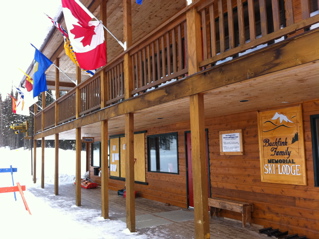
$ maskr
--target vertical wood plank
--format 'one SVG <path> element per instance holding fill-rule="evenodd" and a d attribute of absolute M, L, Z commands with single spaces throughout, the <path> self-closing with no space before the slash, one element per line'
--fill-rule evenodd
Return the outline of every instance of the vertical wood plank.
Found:
<path fill-rule="evenodd" d="M 76 128 L 76 170 L 75 174 L 76 190 L 76 206 L 81 206 L 81 142 L 81 128 Z"/>
<path fill-rule="evenodd" d="M 195 238 L 210 238 L 209 222 L 208 211 L 207 204 L 208 206 L 208 188 L 207 181 L 208 183 L 207 174 L 206 162 L 205 141 L 205 134 L 204 99 L 203 94 L 197 94 L 190 97 L 190 118 L 191 136 L 192 158 L 193 185 L 194 193 L 194 210 L 195 232 Z"/>
<path fill-rule="evenodd" d="M 108 164 L 108 122 L 109 121 L 105 120 L 101 122 L 101 173 L 101 216 L 105 219 L 109 218 L 109 201 L 108 188 L 109 190 L 108 181 L 109 179 Z"/>
<path fill-rule="evenodd" d="M 232 2 L 231 0 L 227 0 L 227 5 L 228 21 L 228 25 L 229 41 L 229 47 L 230 49 L 234 48 L 235 44 L 234 33 L 234 22 L 233 11 Z"/>
<path fill-rule="evenodd" d="M 266 7 L 265 0 L 259 0 L 260 10 L 260 16 L 261 26 L 261 30 L 262 36 L 266 36 L 268 32 L 267 28 L 268 28 L 267 24 L 267 20 Z"/>
<path fill-rule="evenodd" d="M 245 34 L 244 19 L 244 15 L 242 2 L 241 0 L 237 0 L 238 17 L 239 36 L 239 41 L 240 45 L 246 44 L 245 43 Z"/>
<path fill-rule="evenodd" d="M 160 51 L 158 38 L 155 42 L 156 46 L 156 59 L 157 75 L 157 79 L 155 80 L 159 80 L 161 78 L 160 63 Z"/>
<path fill-rule="evenodd" d="M 139 71 L 138 78 L 138 86 L 139 86 L 138 88 L 143 86 L 143 78 L 142 63 L 142 52 L 140 51 L 139 50 L 137 54 L 138 56 L 138 73 Z"/>
<path fill-rule="evenodd" d="M 133 233 L 136 229 L 135 208 L 135 204 L 134 181 L 134 117 L 133 113 L 127 113 L 125 116 L 125 127 L 126 149 L 126 159 L 125 163 L 126 167 L 125 166 L 126 180 L 125 182 L 126 186 L 126 220 L 127 228 Z"/>
<path fill-rule="evenodd" d="M 254 1 L 252 0 L 248 0 L 248 9 L 249 25 L 249 37 L 250 41 L 252 41 L 256 39 L 256 31 L 255 18 Z"/>
<path fill-rule="evenodd" d="M 176 33 L 175 29 L 176 28 L 172 29 L 172 49 L 173 63 L 172 68 L 173 66 L 172 72 L 175 73 L 177 72 L 177 64 L 176 60 L 177 62 L 176 43 Z"/>
<path fill-rule="evenodd" d="M 55 195 L 58 195 L 59 193 L 59 134 L 55 134 L 55 165 L 54 182 L 54 191 Z"/>
<path fill-rule="evenodd" d="M 151 83 L 151 67 L 150 52 L 150 47 L 151 46 L 147 45 L 146 50 L 146 56 L 147 64 L 145 68 L 146 68 L 146 72 L 147 76 L 146 75 L 147 79 L 146 77 L 147 80 L 146 81 L 148 84 Z"/>
<path fill-rule="evenodd" d="M 211 4 L 209 7 L 210 24 L 211 48 L 211 57 L 213 57 L 215 56 L 217 51 L 216 50 L 216 32 L 215 21 L 214 4 Z"/>
<path fill-rule="evenodd" d="M 310 10 L 309 1 L 307 0 L 306 1 L 304 0 L 303 1 L 301 0 L 301 4 L 300 2 L 302 13 L 302 19 L 306 19 L 310 17 Z"/>
<path fill-rule="evenodd" d="M 166 34 L 166 50 L 167 48 L 166 54 L 167 52 L 166 57 L 167 55 L 166 60 L 167 64 L 166 62 L 167 70 L 167 75 L 170 75 L 171 73 L 171 57 L 170 42 L 170 34 L 168 31 Z"/>
<path fill-rule="evenodd" d="M 41 158 L 41 188 L 44 188 L 44 184 L 45 172 L 45 138 L 42 138 L 41 145 L 41 153 L 42 151 Z"/>
<path fill-rule="evenodd" d="M 220 43 L 219 41 L 220 49 L 220 53 L 221 53 L 225 51 L 225 39 L 224 22 L 224 18 L 223 13 L 224 15 L 223 9 L 222 0 L 218 0 L 218 6 L 219 22 L 219 37 Z"/>
<path fill-rule="evenodd" d="M 280 20 L 279 9 L 279 5 L 278 0 L 272 0 L 272 5 L 273 21 L 274 31 L 278 31 L 280 28 Z"/>
<path fill-rule="evenodd" d="M 206 12 L 205 8 L 200 12 L 201 16 L 201 20 L 202 32 L 202 37 L 203 53 L 203 60 L 206 60 L 208 58 L 207 55 L 208 50 L 207 49 L 207 32 L 206 28 L 207 30 L 206 24 L 207 26 L 206 17 Z"/>
<path fill-rule="evenodd" d="M 156 71 L 155 56 L 156 53 L 155 52 L 154 42 L 152 42 L 151 44 L 151 48 L 152 64 L 152 72 L 151 70 L 152 74 L 152 81 L 155 81 L 156 79 Z"/>
<path fill-rule="evenodd" d="M 182 45 L 182 39 L 181 30 L 181 26 L 178 27 L 178 33 L 177 31 L 178 37 L 177 36 L 178 40 L 177 44 L 178 52 L 178 71 L 181 71 L 183 68 L 183 63 L 182 50 L 183 52 Z"/>
<path fill-rule="evenodd" d="M 160 40 L 161 44 L 160 43 L 161 51 L 161 58 L 162 64 L 161 63 L 162 75 L 163 79 L 166 75 L 166 70 L 165 65 L 166 67 L 165 60 L 165 43 L 164 36 L 163 36 L 159 38 L 161 39 Z"/>

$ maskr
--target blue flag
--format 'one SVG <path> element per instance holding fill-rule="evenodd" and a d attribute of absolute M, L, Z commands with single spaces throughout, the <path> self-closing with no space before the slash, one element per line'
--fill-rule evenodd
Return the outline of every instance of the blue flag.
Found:
<path fill-rule="evenodd" d="M 33 79 L 33 97 L 39 96 L 38 95 L 42 92 L 47 91 L 47 85 L 45 72 L 47 69 L 52 63 L 52 61 L 48 59 L 45 55 L 40 52 L 36 47 L 31 44 L 35 49 L 35 53 L 34 58 L 35 61 Z"/>
<path fill-rule="evenodd" d="M 141 5 L 143 2 L 143 0 L 136 0 L 136 3 Z"/>

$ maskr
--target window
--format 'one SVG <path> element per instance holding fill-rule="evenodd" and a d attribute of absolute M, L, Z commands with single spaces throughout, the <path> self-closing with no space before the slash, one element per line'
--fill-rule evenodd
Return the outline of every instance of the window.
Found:
<path fill-rule="evenodd" d="M 148 137 L 148 170 L 152 172 L 174 173 L 178 173 L 178 149 L 177 145 L 178 133 L 170 133 L 168 134 L 154 135 Z"/>
<path fill-rule="evenodd" d="M 101 143 L 99 142 L 95 142 L 93 143 L 92 144 L 92 153 L 91 162 L 91 166 L 96 167 L 101 167 Z"/>
<path fill-rule="evenodd" d="M 312 115 L 311 118 L 311 126 L 312 140 L 313 154 L 314 164 L 313 162 L 314 168 L 314 180 L 315 186 L 319 187 L 319 115 Z"/>

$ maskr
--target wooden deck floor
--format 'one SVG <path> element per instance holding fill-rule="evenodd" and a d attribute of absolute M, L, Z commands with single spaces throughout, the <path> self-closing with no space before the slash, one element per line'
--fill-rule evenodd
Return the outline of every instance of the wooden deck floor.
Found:
<path fill-rule="evenodd" d="M 138 197 L 136 200 L 136 227 L 138 234 L 145 235 L 151 237 L 175 239 L 180 238 L 186 239 L 194 238 L 194 228 L 193 209 L 185 209 Z M 254 225 L 243 228 L 240 221 L 236 221 L 220 218 L 210 218 L 210 226 L 211 238 L 224 239 L 248 239 L 265 238 L 265 235 L 259 234 L 258 231 L 259 227 Z M 75 203 L 75 186 L 72 184 L 67 184 L 59 186 L 59 195 L 55 197 L 54 193 L 53 185 L 46 185 L 44 189 L 36 188 L 30 189 L 32 193 L 40 197 L 46 197 L 50 196 L 52 200 Z M 120 220 L 125 222 L 125 199 L 114 191 L 109 191 L 109 212 L 110 220 Z M 100 210 L 101 194 L 100 188 L 94 189 L 81 189 L 81 199 L 82 205 L 80 209 L 84 213 L 86 209 L 93 209 Z M 93 219 L 89 217 L 84 220 L 89 221 Z M 64 203 L 60 203 L 59 206 L 63 207 Z"/>

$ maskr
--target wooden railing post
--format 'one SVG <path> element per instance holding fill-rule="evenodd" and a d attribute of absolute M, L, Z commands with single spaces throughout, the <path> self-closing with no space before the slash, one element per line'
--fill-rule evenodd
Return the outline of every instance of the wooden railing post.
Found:
<path fill-rule="evenodd" d="M 131 1 L 129 0 L 123 0 L 123 30 L 123 38 L 126 43 L 127 48 L 131 47 L 132 41 L 132 30 L 131 5 Z M 131 96 L 133 88 L 132 66 L 132 61 L 128 51 L 124 56 L 124 87 L 125 91 L 124 94 L 125 99 L 129 99 Z"/>
<path fill-rule="evenodd" d="M 55 134 L 55 164 L 54 183 L 54 191 L 55 195 L 58 195 L 59 193 L 59 134 L 57 134 L 59 133 Z M 59 125 L 58 124 L 59 118 L 59 108 L 58 110 L 59 104 L 58 106 L 57 100 L 59 97 L 59 71 L 56 67 L 55 74 L 55 99 L 56 97 L 55 106 L 55 126 Z M 57 58 L 55 63 L 59 68 L 59 58 Z"/>

